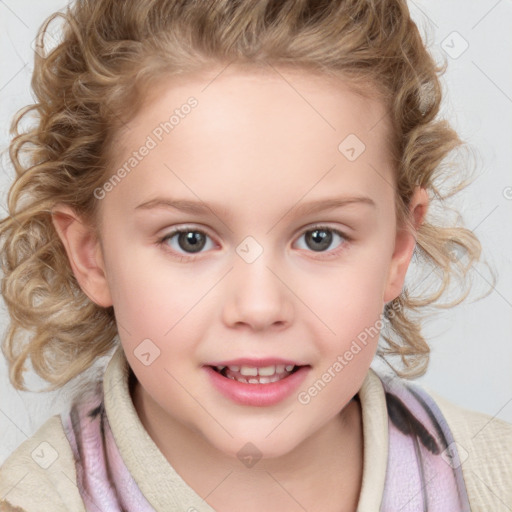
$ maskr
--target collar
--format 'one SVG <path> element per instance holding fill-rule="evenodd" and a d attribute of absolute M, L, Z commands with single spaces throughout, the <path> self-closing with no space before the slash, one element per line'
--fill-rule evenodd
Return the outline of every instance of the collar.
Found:
<path fill-rule="evenodd" d="M 127 468 L 143 494 L 156 511 L 165 510 L 189 510 L 195 508 L 199 512 L 215 512 L 180 476 L 163 455 L 144 428 L 137 414 L 131 398 L 129 384 L 131 370 L 120 344 L 108 364 L 104 375 L 103 386 L 105 409 L 110 427 L 120 453 Z M 384 389 L 378 375 L 370 368 L 358 393 L 362 412 L 364 453 L 362 484 L 357 511 L 379 510 L 384 489 L 388 454 L 388 419 Z"/>

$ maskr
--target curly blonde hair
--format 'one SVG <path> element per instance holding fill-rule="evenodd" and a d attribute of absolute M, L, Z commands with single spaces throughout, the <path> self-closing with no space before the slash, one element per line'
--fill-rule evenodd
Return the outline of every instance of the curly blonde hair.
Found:
<path fill-rule="evenodd" d="M 404 0 L 211 0 L 77 0 L 64 11 L 50 16 L 40 28 L 31 85 L 38 101 L 19 111 L 13 121 L 9 154 L 17 175 L 8 195 L 9 216 L 0 222 L 3 276 L 1 290 L 12 321 L 1 346 L 9 365 L 11 382 L 17 389 L 24 389 L 25 362 L 30 358 L 34 371 L 56 389 L 88 368 L 97 359 L 115 347 L 117 331 L 113 307 L 102 308 L 87 298 L 73 274 L 64 248 L 52 224 L 51 209 L 57 203 L 67 204 L 91 223 L 98 222 L 98 200 L 93 193 L 111 172 L 112 142 L 117 131 L 141 108 L 145 91 L 157 78 L 204 69 L 212 65 L 235 62 L 251 66 L 280 65 L 342 78 L 361 93 L 379 97 L 388 108 L 393 130 L 393 150 L 396 156 L 396 197 L 398 221 L 407 222 L 409 201 L 417 185 L 426 188 L 431 200 L 441 204 L 463 186 L 462 168 L 451 169 L 444 159 L 462 144 L 455 131 L 438 116 L 442 97 L 439 77 L 445 70 L 429 54 Z M 421 333 L 421 319 L 429 306 L 448 307 L 465 299 L 469 290 L 466 278 L 471 266 L 480 256 L 480 244 L 471 231 L 455 223 L 444 225 L 431 210 L 417 233 L 416 260 L 437 271 L 438 285 L 415 295 L 407 285 L 399 297 L 385 307 L 386 324 L 377 354 L 389 363 L 389 356 L 399 356 L 402 368 L 393 368 L 400 377 L 415 378 L 427 369 L 430 348 Z M 45 49 L 45 35 L 58 18 L 63 22 L 61 41 L 51 50 Z M 458 296 L 448 303 L 440 300 L 454 281 L 460 287 Z M 20 134 L 20 121 L 35 113 L 37 122 Z M 457 177 L 455 185 L 442 189 L 447 175 Z"/>

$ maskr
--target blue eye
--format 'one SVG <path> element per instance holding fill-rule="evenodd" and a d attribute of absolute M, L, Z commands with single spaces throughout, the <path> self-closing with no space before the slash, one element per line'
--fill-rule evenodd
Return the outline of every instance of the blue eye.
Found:
<path fill-rule="evenodd" d="M 341 245 L 347 240 L 343 233 L 335 229 L 324 226 L 315 226 L 314 228 L 304 232 L 304 233 L 298 240 L 305 236 L 305 242 L 307 247 L 300 247 L 302 248 L 309 249 L 315 252 L 326 252 L 330 248 L 335 249 Z M 330 247 L 337 239 L 338 241 L 334 248 Z"/>
<path fill-rule="evenodd" d="M 201 251 L 208 245 L 208 241 L 210 241 L 210 245 L 213 245 L 207 234 L 200 230 L 185 228 L 180 228 L 168 234 L 159 241 L 161 243 L 169 246 L 178 253 L 183 252 L 186 254 L 193 254 Z M 212 247 L 207 247 L 208 249 Z"/>
<path fill-rule="evenodd" d="M 169 233 L 160 239 L 158 243 L 175 253 L 181 255 L 183 260 L 194 257 L 195 254 L 212 249 L 214 245 L 211 239 L 204 231 L 192 227 L 188 228 L 186 227 L 177 229 Z M 319 253 L 334 252 L 348 242 L 349 238 L 339 231 L 335 229 L 325 226 L 314 226 L 313 228 L 305 231 L 298 240 L 299 242 L 303 237 L 306 245 L 298 248 Z"/>

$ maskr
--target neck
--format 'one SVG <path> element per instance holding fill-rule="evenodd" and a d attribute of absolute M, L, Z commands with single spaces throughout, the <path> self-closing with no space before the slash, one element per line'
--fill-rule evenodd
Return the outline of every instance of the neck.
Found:
<path fill-rule="evenodd" d="M 327 512 L 356 511 L 361 486 L 363 465 L 362 419 L 359 399 L 352 399 L 343 410 L 319 430 L 310 436 L 292 451 L 275 458 L 263 458 L 250 468 L 245 467 L 240 461 L 216 449 L 200 434 L 173 420 L 159 408 L 136 381 L 133 387 L 132 398 L 142 424 L 160 450 L 176 471 L 191 488 L 217 511 L 238 510 L 243 502 L 245 511 L 322 510 Z"/>

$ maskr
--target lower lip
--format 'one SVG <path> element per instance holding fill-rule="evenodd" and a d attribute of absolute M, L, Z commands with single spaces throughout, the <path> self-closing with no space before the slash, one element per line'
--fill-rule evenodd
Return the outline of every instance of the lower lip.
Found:
<path fill-rule="evenodd" d="M 288 376 L 276 382 L 265 384 L 251 384 L 243 383 L 223 376 L 211 367 L 205 366 L 204 368 L 208 374 L 215 388 L 226 397 L 235 402 L 242 405 L 255 406 L 261 407 L 274 405 L 282 401 L 291 395 L 300 385 L 304 380 L 310 369 L 310 366 L 304 366 Z"/>

